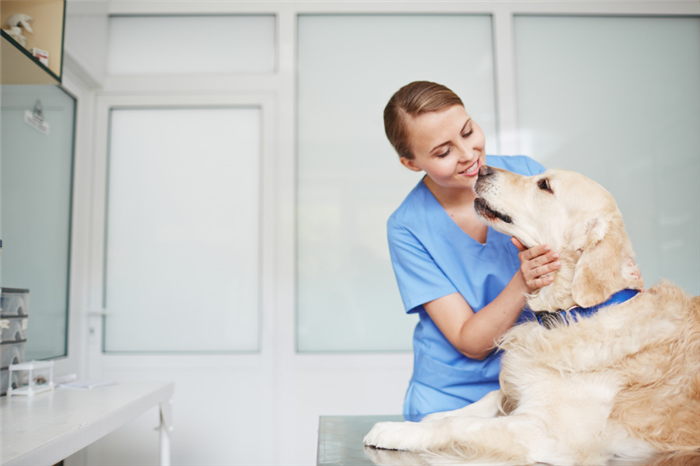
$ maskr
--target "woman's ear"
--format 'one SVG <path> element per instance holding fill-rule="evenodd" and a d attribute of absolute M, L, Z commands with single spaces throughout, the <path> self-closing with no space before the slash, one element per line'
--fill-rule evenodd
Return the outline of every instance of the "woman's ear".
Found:
<path fill-rule="evenodd" d="M 416 164 L 416 163 L 414 159 L 409 159 L 405 157 L 400 157 L 400 162 L 407 168 L 413 171 L 419 172 L 423 170 Z"/>

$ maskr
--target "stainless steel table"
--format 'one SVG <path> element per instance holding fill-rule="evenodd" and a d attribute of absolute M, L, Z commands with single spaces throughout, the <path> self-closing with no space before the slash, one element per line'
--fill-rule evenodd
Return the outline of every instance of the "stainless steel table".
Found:
<path fill-rule="evenodd" d="M 378 450 L 364 447 L 363 442 L 364 437 L 376 422 L 385 421 L 404 421 L 403 415 L 393 416 L 321 416 L 319 426 L 319 437 L 317 461 L 317 465 L 354 466 L 374 465 L 379 456 L 396 458 L 394 462 L 388 462 L 382 464 L 426 464 L 424 463 L 408 462 L 400 463 L 401 457 L 412 456 L 419 457 L 411 453 L 394 451 Z"/>
<path fill-rule="evenodd" d="M 398 466 L 417 465 L 426 466 L 431 464 L 430 457 L 421 456 L 415 453 L 368 448 L 363 446 L 363 438 L 377 421 L 404 421 L 403 416 L 320 416 L 317 466 L 358 466 L 387 465 Z M 624 461 L 611 461 L 607 466 L 700 466 L 700 454 L 687 453 L 681 456 L 667 455 L 654 458 L 649 460 L 636 462 Z"/>

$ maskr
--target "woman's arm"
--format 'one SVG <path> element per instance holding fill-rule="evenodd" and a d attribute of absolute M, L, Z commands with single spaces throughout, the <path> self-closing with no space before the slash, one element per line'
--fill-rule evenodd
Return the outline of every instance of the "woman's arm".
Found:
<path fill-rule="evenodd" d="M 559 268 L 558 254 L 551 252 L 545 244 L 528 249 L 521 248 L 514 240 L 520 251 L 521 268 L 513 277 L 505 288 L 493 301 L 476 313 L 459 293 L 454 293 L 424 304 L 424 308 L 444 335 L 457 350 L 473 359 L 482 360 L 491 353 L 498 338 L 514 325 L 526 303 L 525 294 L 551 283 L 552 278 L 545 275 Z"/>

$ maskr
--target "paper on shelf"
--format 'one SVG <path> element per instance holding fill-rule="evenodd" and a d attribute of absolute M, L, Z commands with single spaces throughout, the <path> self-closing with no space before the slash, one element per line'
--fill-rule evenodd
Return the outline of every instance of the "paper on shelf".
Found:
<path fill-rule="evenodd" d="M 66 388 L 80 389 L 87 390 L 116 384 L 116 382 L 112 380 L 90 380 L 88 381 L 80 381 L 65 383 L 59 386 Z"/>

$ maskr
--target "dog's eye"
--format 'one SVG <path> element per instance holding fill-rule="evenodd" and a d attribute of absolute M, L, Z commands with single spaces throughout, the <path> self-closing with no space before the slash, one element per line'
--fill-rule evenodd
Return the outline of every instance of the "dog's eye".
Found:
<path fill-rule="evenodd" d="M 546 191 L 553 194 L 553 191 L 550 186 L 547 178 L 543 178 L 539 180 L 537 184 L 538 184 L 539 189 Z"/>

